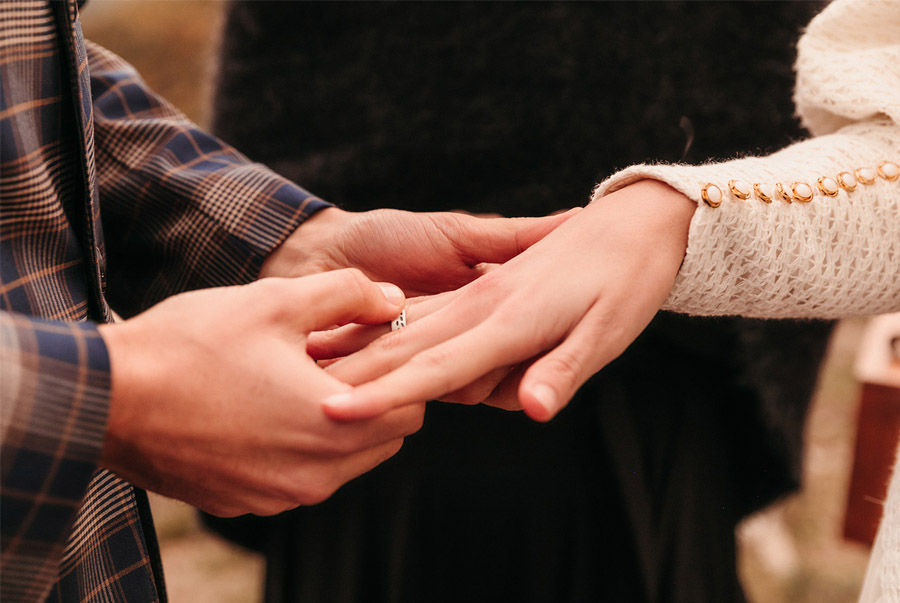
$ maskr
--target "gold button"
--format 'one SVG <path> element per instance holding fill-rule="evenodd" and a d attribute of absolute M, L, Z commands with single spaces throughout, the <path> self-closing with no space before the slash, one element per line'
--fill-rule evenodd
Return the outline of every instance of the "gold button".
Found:
<path fill-rule="evenodd" d="M 720 206 L 722 201 L 722 193 L 720 188 L 714 184 L 708 183 L 701 189 L 701 196 L 704 202 L 711 207 L 716 208 Z"/>
<path fill-rule="evenodd" d="M 895 163 L 887 161 L 882 161 L 877 168 L 878 175 L 882 178 L 889 181 L 896 181 L 900 175 L 900 167 Z"/>
<path fill-rule="evenodd" d="M 741 180 L 733 180 L 728 181 L 728 186 L 732 194 L 736 197 L 742 200 L 750 199 L 751 191 L 750 185 Z"/>
<path fill-rule="evenodd" d="M 838 183 L 842 188 L 848 192 L 854 192 L 857 188 L 857 182 L 856 178 L 852 173 L 848 172 L 842 172 L 837 175 L 837 179 Z"/>
<path fill-rule="evenodd" d="M 865 167 L 855 170 L 855 174 L 858 181 L 864 185 L 868 185 L 874 183 L 876 178 L 877 173 L 874 168 Z"/>
<path fill-rule="evenodd" d="M 783 185 L 780 183 L 776 183 L 775 188 L 776 196 L 781 199 L 788 203 L 792 203 L 791 197 L 784 189 Z"/>
<path fill-rule="evenodd" d="M 772 203 L 772 190 L 767 188 L 768 194 L 762 190 L 762 185 L 758 182 L 753 182 L 753 192 L 756 193 L 756 198 L 765 203 Z"/>
<path fill-rule="evenodd" d="M 802 182 L 796 182 L 791 185 L 791 191 L 794 199 L 802 203 L 807 203 L 813 200 L 813 191 L 809 184 Z"/>
<path fill-rule="evenodd" d="M 818 189 L 824 194 L 830 197 L 833 197 L 837 195 L 839 191 L 839 186 L 836 180 L 827 176 L 822 176 L 817 181 Z"/>
<path fill-rule="evenodd" d="M 759 199 L 765 203 L 770 204 L 772 203 L 771 191 L 769 191 L 769 195 L 761 190 L 761 185 L 758 183 L 753 183 L 753 190 L 757 197 Z"/>

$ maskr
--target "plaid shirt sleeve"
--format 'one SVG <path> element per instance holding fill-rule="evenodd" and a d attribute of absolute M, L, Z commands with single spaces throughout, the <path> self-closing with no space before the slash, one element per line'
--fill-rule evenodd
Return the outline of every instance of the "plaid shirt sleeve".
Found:
<path fill-rule="evenodd" d="M 94 323 L 49 321 L 14 313 L 0 312 L 0 419 L 2 450 L 2 549 L 3 599 L 30 600 L 38 598 L 56 578 L 68 534 L 98 461 L 105 433 L 110 385 L 108 354 Z"/>
<path fill-rule="evenodd" d="M 260 164 L 254 163 L 228 145 L 201 130 L 165 100 L 150 91 L 131 66 L 111 52 L 88 42 L 94 117 L 96 157 L 102 219 L 107 248 L 108 295 L 111 305 L 124 315 L 131 315 L 174 293 L 197 288 L 248 282 L 256 278 L 264 258 L 311 214 L 328 205 Z"/>

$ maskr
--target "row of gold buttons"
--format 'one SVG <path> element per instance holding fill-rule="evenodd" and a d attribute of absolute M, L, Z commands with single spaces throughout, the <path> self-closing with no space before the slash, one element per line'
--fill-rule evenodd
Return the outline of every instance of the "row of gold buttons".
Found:
<path fill-rule="evenodd" d="M 727 189 L 735 199 L 746 200 L 755 195 L 757 199 L 768 204 L 777 199 L 790 203 L 794 202 L 807 203 L 812 201 L 815 195 L 813 187 L 805 182 L 794 182 L 789 187 L 779 182 L 771 186 L 758 183 L 749 184 L 741 180 L 729 180 Z M 894 162 L 883 161 L 875 168 L 866 167 L 857 169 L 853 172 L 841 172 L 836 177 L 824 176 L 817 179 L 816 187 L 824 196 L 835 197 L 842 188 L 848 193 L 855 191 L 859 184 L 869 185 L 875 182 L 877 177 L 890 181 L 896 181 L 900 176 L 900 166 Z M 706 183 L 701 190 L 701 197 L 706 204 L 714 208 L 719 207 L 725 197 L 721 188 L 713 183 Z"/>

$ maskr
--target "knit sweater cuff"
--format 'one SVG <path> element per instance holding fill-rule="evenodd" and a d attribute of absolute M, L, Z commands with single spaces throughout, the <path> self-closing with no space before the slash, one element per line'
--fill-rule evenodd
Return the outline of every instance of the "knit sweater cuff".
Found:
<path fill-rule="evenodd" d="M 889 123 L 868 122 L 849 126 L 835 134 L 800 142 L 766 158 L 748 158 L 697 166 L 673 165 L 635 165 L 612 176 L 594 190 L 593 201 L 640 179 L 662 180 L 699 204 L 691 223 L 686 257 L 664 309 L 699 315 L 738 315 L 769 318 L 829 318 L 900 310 L 900 179 L 892 175 L 900 160 L 900 128 Z"/>

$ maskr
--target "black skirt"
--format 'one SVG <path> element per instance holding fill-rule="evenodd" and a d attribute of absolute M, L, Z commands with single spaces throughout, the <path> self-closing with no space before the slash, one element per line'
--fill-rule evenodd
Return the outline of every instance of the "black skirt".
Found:
<path fill-rule="evenodd" d="M 230 4 L 216 103 L 216 129 L 225 139 L 325 198 L 355 211 L 384 206 L 426 211 L 456 209 L 532 216 L 585 203 L 594 184 L 616 169 L 641 161 L 696 161 L 773 150 L 801 136 L 791 105 L 793 46 L 817 3 L 302 3 L 246 1 Z M 454 602 L 741 601 L 735 566 L 734 526 L 742 517 L 797 486 L 804 415 L 830 326 L 826 324 L 690 318 L 661 314 L 623 356 L 592 379 L 558 417 L 546 425 L 498 409 L 430 403 L 422 431 L 410 437 L 397 457 L 347 485 L 324 503 L 271 518 L 209 519 L 211 526 L 266 554 L 268 602 Z"/>

